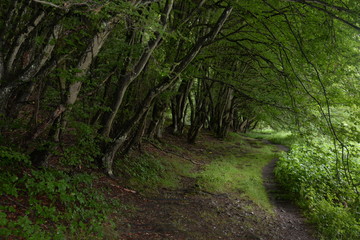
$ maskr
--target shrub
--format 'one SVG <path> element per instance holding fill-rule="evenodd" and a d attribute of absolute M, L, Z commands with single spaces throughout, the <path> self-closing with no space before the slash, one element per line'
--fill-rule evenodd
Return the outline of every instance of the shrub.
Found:
<path fill-rule="evenodd" d="M 358 196 L 352 185 L 348 180 L 349 174 L 353 174 L 353 180 L 358 181 L 356 177 L 359 167 L 359 162 L 355 155 L 349 162 L 350 171 L 345 171 L 337 159 L 335 150 L 324 141 L 321 143 L 312 141 L 306 144 L 294 144 L 290 153 L 283 155 L 278 162 L 275 173 L 278 180 L 287 190 L 291 192 L 299 205 L 305 208 L 310 221 L 317 225 L 320 233 L 324 239 L 357 239 L 360 234 L 359 207 Z"/>
<path fill-rule="evenodd" d="M 67 173 L 62 171 L 50 169 L 34 170 L 29 169 L 30 164 L 27 156 L 8 148 L 0 147 L 1 167 L 0 180 L 1 196 L 6 198 L 8 204 L 1 205 L 0 214 L 0 225 L 3 226 L 0 230 L 0 238 L 14 238 L 18 237 L 26 239 L 63 239 L 66 237 L 77 239 L 87 238 L 89 236 L 97 236 L 101 237 L 102 233 L 102 227 L 110 211 L 115 203 L 108 203 L 105 199 L 102 194 L 92 187 L 94 176 L 82 173 Z"/>

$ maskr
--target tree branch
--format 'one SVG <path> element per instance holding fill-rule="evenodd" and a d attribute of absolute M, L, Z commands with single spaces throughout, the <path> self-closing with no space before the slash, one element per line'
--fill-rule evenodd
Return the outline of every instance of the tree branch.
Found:
<path fill-rule="evenodd" d="M 338 11 L 347 12 L 347 13 L 359 15 L 360 14 L 347 8 L 342 7 L 334 5 L 329 4 L 323 1 L 317 0 L 284 0 L 282 1 L 294 2 L 303 4 L 314 3 L 330 8 L 334 9 Z"/>
<path fill-rule="evenodd" d="M 273 103 L 271 103 L 257 99 L 245 93 L 236 86 L 232 84 L 226 82 L 222 80 L 212 78 L 208 77 L 195 77 L 197 78 L 207 80 L 214 82 L 217 82 L 225 85 L 232 89 L 246 99 L 251 100 L 255 102 L 270 106 L 280 109 L 286 110 L 289 111 L 293 111 L 288 107 L 280 106 Z"/>
<path fill-rule="evenodd" d="M 321 1 L 309 0 L 284 0 L 282 1 L 293 2 L 303 4 L 323 12 L 327 14 L 331 17 L 338 20 L 355 29 L 358 31 L 360 31 L 360 27 L 359 27 L 345 19 L 336 15 L 336 14 L 324 8 L 312 4 L 309 2 L 318 3 L 323 3 L 322 5 L 326 7 L 330 7 L 339 11 L 340 7 L 333 6 L 328 4 L 324 5 L 325 3 Z M 354 14 L 355 12 L 348 10 L 345 12 L 349 13 Z M 347 9 L 345 8 L 341 8 L 341 11 L 345 11 Z M 358 15 L 360 14 L 355 14 Z"/>
<path fill-rule="evenodd" d="M 64 9 L 62 10 L 67 9 L 63 7 L 50 2 L 39 0 L 31 0 L 34 2 L 41 4 L 46 5 L 60 9 Z"/>
<path fill-rule="evenodd" d="M 66 12 L 70 11 L 71 8 L 75 6 L 85 6 L 89 8 L 89 9 L 93 9 L 91 8 L 95 6 L 91 6 L 88 2 L 88 1 L 80 3 L 76 3 L 64 2 L 63 5 L 59 5 L 49 2 L 41 0 L 30 0 L 33 2 L 44 5 L 59 9 L 60 9 Z M 92 10 L 97 10 L 98 8 L 94 9 Z"/>

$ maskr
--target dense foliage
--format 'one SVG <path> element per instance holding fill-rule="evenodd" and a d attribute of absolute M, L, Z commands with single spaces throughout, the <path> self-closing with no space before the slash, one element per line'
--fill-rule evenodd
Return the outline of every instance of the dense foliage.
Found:
<path fill-rule="evenodd" d="M 360 233 L 360 215 L 359 208 L 360 206 L 358 194 L 356 187 L 360 185 L 359 171 L 360 173 L 360 160 L 358 155 L 353 155 L 346 163 L 348 170 L 338 162 L 337 153 L 338 150 L 332 148 L 333 144 L 327 144 L 325 138 L 321 142 L 315 141 L 305 144 L 293 144 L 290 153 L 284 156 L 279 162 L 276 171 L 277 178 L 294 196 L 299 204 L 306 210 L 310 220 L 318 225 L 324 239 L 356 239 Z"/>
<path fill-rule="evenodd" d="M 314 198 L 319 197 L 319 204 L 327 193 L 331 203 L 347 204 L 349 209 L 359 209 L 357 149 L 359 141 L 359 86 L 358 79 L 360 2 L 350 0 L 256 0 L 252 1 L 228 0 L 135 0 L 123 1 L 93 0 L 89 1 L 45 0 L 2 0 L 0 4 L 0 134 L 3 197 L 18 197 L 17 185 L 26 190 L 30 200 L 45 190 L 51 201 L 76 206 L 87 193 L 78 192 L 74 198 L 61 200 L 61 195 L 75 190 L 80 181 L 91 182 L 77 179 L 83 175 L 68 176 L 67 171 L 100 168 L 112 176 L 137 166 L 118 160 L 135 147 L 140 147 L 143 139 L 160 139 L 165 129 L 176 135 L 186 134 L 189 143 L 195 143 L 201 129 L 207 128 L 223 139 L 230 131 L 247 132 L 264 123 L 276 128 L 286 128 L 302 135 L 317 139 L 326 139 L 330 146 L 322 147 L 312 141 L 303 150 L 296 148 L 278 172 L 279 177 L 295 183 L 299 193 L 310 188 Z M 13 172 L 7 161 L 20 161 L 24 171 Z M 297 179 L 305 174 L 313 176 L 304 182 Z M 330 184 L 333 188 L 317 185 L 320 180 Z M 297 174 L 297 165 L 307 167 Z M 1 221 L 8 224 L 2 211 Z M 311 169 L 323 169 L 316 172 L 314 177 Z M 44 212 L 55 210 L 51 207 Z"/>
<path fill-rule="evenodd" d="M 94 176 L 84 173 L 72 173 L 51 169 L 41 170 L 29 169 L 29 161 L 28 157 L 10 148 L 0 147 L 0 154 L 1 160 L 0 187 L 2 191 L 1 201 L 9 203 L 1 206 L 0 219 L 1 226 L 0 235 L 5 238 L 20 237 L 24 239 L 64 239 L 71 236 L 72 239 L 88 239 L 89 235 L 94 238 L 102 236 L 104 224 L 110 224 L 111 222 L 108 218 L 111 210 L 119 204 L 115 202 L 106 202 L 102 194 L 92 187 Z"/>

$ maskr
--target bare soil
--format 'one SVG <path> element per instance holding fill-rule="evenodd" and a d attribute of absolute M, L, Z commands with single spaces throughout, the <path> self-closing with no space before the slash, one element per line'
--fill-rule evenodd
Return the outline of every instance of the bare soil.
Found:
<path fill-rule="evenodd" d="M 286 198 L 286 194 L 276 182 L 273 172 L 277 158 L 272 160 L 263 170 L 264 185 L 267 190 L 270 199 L 274 206 L 274 214 L 264 211 L 250 200 L 233 194 L 215 194 L 203 191 L 196 185 L 196 179 L 188 177 L 182 177 L 180 188 L 176 190 L 166 189 L 160 189 L 158 193 L 146 196 L 125 188 L 117 181 L 107 179 L 106 185 L 112 187 L 109 191 L 109 197 L 120 199 L 124 204 L 132 205 L 135 209 L 122 210 L 123 214 L 116 227 L 118 235 L 106 236 L 106 239 L 140 239 L 149 240 L 153 239 L 204 240 L 222 239 L 251 240 L 315 240 L 313 228 L 306 223 L 298 208 Z M 182 144 L 181 148 L 187 149 L 188 154 L 183 157 L 189 159 L 209 151 L 201 142 L 207 141 L 219 141 L 209 136 L 205 136 L 197 145 L 187 145 L 184 141 L 180 141 L 174 137 L 167 137 L 166 142 L 171 143 Z M 202 164 L 211 161 L 211 157 L 207 158 L 193 159 Z M 279 151 L 288 151 L 284 146 L 278 146 Z M 150 146 L 145 146 L 148 150 L 159 151 Z M 225 154 L 226 146 L 223 153 L 217 151 L 217 155 Z M 197 170 L 201 170 L 201 166 L 197 166 Z M 251 141 L 262 141 L 252 139 Z M 161 154 L 172 154 L 162 152 Z"/>
<path fill-rule="evenodd" d="M 277 159 L 275 158 L 263 169 L 263 173 L 264 185 L 267 191 L 269 197 L 274 207 L 276 214 L 276 218 L 278 222 L 278 225 L 274 226 L 276 228 L 280 238 L 278 239 L 305 240 L 310 240 L 314 239 L 315 231 L 310 225 L 306 223 L 306 219 L 302 215 L 300 209 L 293 204 L 289 199 L 285 190 L 277 183 L 275 178 L 274 171 L 276 164 Z M 276 145 L 279 151 L 289 151 L 288 147 L 281 145 Z M 266 142 L 270 145 L 272 143 Z"/>

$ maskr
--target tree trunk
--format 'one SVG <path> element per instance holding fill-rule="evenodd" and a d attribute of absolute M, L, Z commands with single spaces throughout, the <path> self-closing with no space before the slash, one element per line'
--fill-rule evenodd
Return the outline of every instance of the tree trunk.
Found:
<path fill-rule="evenodd" d="M 148 128 L 147 133 L 149 138 L 154 139 L 152 138 L 160 139 L 162 136 L 161 129 L 162 131 L 162 125 L 164 121 L 164 114 L 168 106 L 167 102 L 159 99 L 155 102 L 152 113 L 152 118 Z"/>
<path fill-rule="evenodd" d="M 118 18 L 114 18 L 107 22 L 105 27 L 95 35 L 88 46 L 86 50 L 81 57 L 77 67 L 80 71 L 74 75 L 76 79 L 80 79 L 86 75 L 90 67 L 93 60 L 97 56 L 106 40 L 111 32 Z M 77 99 L 83 83 L 79 80 L 70 84 L 68 91 L 67 99 L 59 105 L 57 107 L 49 118 L 41 124 L 37 126 L 31 135 L 29 139 L 33 140 L 37 138 L 62 114 L 73 106 Z"/>
<path fill-rule="evenodd" d="M 223 138 L 226 136 L 232 121 L 233 111 L 233 90 L 227 87 L 226 87 L 224 96 L 221 100 L 219 104 L 220 111 L 219 122 L 217 132 L 218 137 Z"/>
<path fill-rule="evenodd" d="M 239 131 L 242 133 L 246 133 L 246 127 L 248 123 L 248 119 L 244 119 L 241 123 L 239 127 Z"/>
<path fill-rule="evenodd" d="M 104 136 L 108 137 L 112 128 L 113 123 L 121 105 L 127 89 L 132 82 L 141 74 L 148 62 L 155 49 L 157 48 L 162 39 L 162 35 L 159 32 L 155 33 L 156 38 L 148 42 L 148 46 L 143 52 L 137 63 L 135 64 L 134 69 L 130 72 L 126 73 L 124 77 L 120 79 L 120 86 L 116 94 L 115 102 L 112 106 L 110 112 L 105 120 L 104 126 L 102 132 Z M 165 31 L 169 17 L 173 7 L 173 0 L 168 0 L 165 9 L 164 13 L 161 19 L 161 22 L 163 26 L 163 30 Z"/>
<path fill-rule="evenodd" d="M 147 118 L 148 112 L 145 112 L 143 116 L 138 125 L 133 132 L 132 135 L 131 139 L 129 140 L 125 149 L 123 152 L 123 154 L 127 154 L 131 149 L 131 148 L 138 147 L 139 150 L 141 150 L 142 137 L 144 136 L 145 131 L 147 123 Z"/>
<path fill-rule="evenodd" d="M 183 134 L 184 129 L 185 125 L 186 113 L 187 105 L 187 101 L 193 81 L 194 80 L 182 80 L 182 81 L 179 87 L 177 95 L 174 98 L 172 102 L 172 108 L 173 130 L 173 134 L 175 135 L 179 135 Z"/>
<path fill-rule="evenodd" d="M 199 81 L 198 83 L 196 97 L 195 101 L 196 105 L 192 107 L 192 119 L 190 127 L 188 131 L 187 137 L 187 141 L 192 144 L 195 143 L 195 142 L 200 131 L 203 127 L 206 121 L 207 115 L 207 110 L 209 99 L 210 92 L 206 91 L 207 87 L 205 81 Z"/>
<path fill-rule="evenodd" d="M 206 114 L 207 116 L 206 109 L 206 101 L 204 98 L 203 100 L 196 112 L 194 121 L 192 122 L 190 127 L 188 131 L 187 141 L 192 144 L 194 144 L 200 131 L 203 127 L 206 120 Z"/>
<path fill-rule="evenodd" d="M 13 78 L 14 75 L 17 75 L 13 72 L 8 72 L 7 70 L 14 70 L 14 60 L 10 59 L 11 63 L 3 63 L 3 74 L 4 82 L 10 82 L 0 87 L 0 112 L 2 112 L 6 109 L 10 99 L 14 92 L 17 88 L 24 84 L 28 84 L 39 72 L 43 68 L 45 64 L 50 58 L 55 46 L 53 42 L 58 39 L 59 36 L 62 29 L 61 25 L 55 25 L 52 32 L 48 38 L 47 45 L 43 49 L 41 54 L 28 64 L 23 72 L 14 79 L 11 79 L 11 81 L 7 80 L 7 78 Z M 23 43 L 24 39 L 23 39 L 18 43 L 21 46 L 15 45 L 10 58 L 16 57 L 20 48 Z"/>
<path fill-rule="evenodd" d="M 147 96 L 144 100 L 141 106 L 142 106 L 132 119 L 128 123 L 126 128 L 122 131 L 118 135 L 109 146 L 106 151 L 102 159 L 103 165 L 107 174 L 111 176 L 113 175 L 113 164 L 114 158 L 118 150 L 121 148 L 128 138 L 132 128 L 132 126 L 136 126 L 143 116 L 149 109 L 155 97 L 156 97 L 170 87 L 175 83 L 179 76 L 199 53 L 201 49 L 205 46 L 210 44 L 215 38 L 223 26 L 230 15 L 232 11 L 232 7 L 227 7 L 219 18 L 216 24 L 212 30 L 207 34 L 199 39 L 190 50 L 186 55 L 180 62 L 176 64 L 169 76 L 164 78 L 157 86 L 150 90 Z"/>
<path fill-rule="evenodd" d="M 28 25 L 17 38 L 14 43 L 14 46 L 12 47 L 12 51 L 8 59 L 6 69 L 7 72 L 10 73 L 12 72 L 14 67 L 14 63 L 18 55 L 20 49 L 23 44 L 29 35 L 39 24 L 45 16 L 45 12 L 43 11 L 41 11 L 39 15 L 34 17 L 34 19 L 30 22 L 32 23 Z"/>

